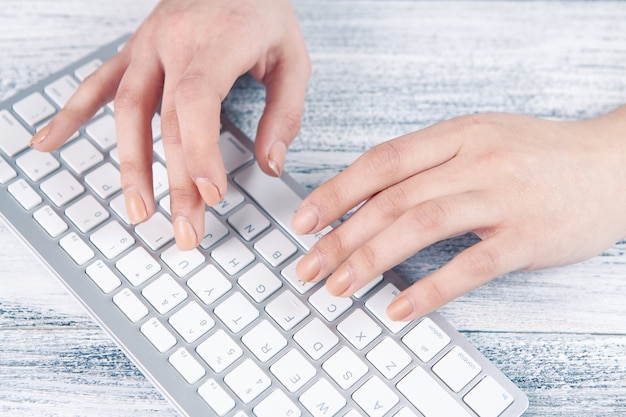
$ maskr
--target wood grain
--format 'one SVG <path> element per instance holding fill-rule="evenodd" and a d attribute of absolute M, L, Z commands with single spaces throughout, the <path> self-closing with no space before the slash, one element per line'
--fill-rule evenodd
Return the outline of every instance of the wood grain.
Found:
<path fill-rule="evenodd" d="M 314 66 L 301 133 L 289 152 L 287 170 L 310 190 L 339 171 L 374 144 L 458 115 L 488 111 L 505 111 L 557 119 L 590 118 L 626 102 L 626 6 L 621 2 L 563 2 L 517 1 L 485 2 L 339 1 L 294 1 Z M 444 315 L 526 392 L 530 400 L 529 416 L 626 416 L 626 242 L 621 242 L 597 257 L 579 264 L 543 271 L 510 273 L 442 308 Z M 66 292 L 6 228 L 0 224 L 0 416 L 172 416 L 177 414 Z M 40 79 L 100 45 L 134 29 L 153 6 L 156 1 L 0 0 L 0 100 Z M 248 77 L 241 78 L 225 102 L 225 112 L 252 137 L 263 106 L 264 90 Z M 395 268 L 407 281 L 417 280 L 440 266 L 476 239 L 469 235 L 437 243 Z"/>

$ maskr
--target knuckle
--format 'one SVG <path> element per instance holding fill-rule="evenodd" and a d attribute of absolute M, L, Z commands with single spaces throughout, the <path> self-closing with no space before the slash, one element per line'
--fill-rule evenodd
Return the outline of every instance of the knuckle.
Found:
<path fill-rule="evenodd" d="M 209 80 L 207 73 L 203 71 L 194 70 L 185 74 L 178 82 L 176 85 L 174 93 L 174 99 L 177 106 L 184 105 L 196 102 L 206 96 L 206 88 L 203 87 L 208 84 Z"/>
<path fill-rule="evenodd" d="M 500 251 L 492 248 L 488 250 L 484 249 L 480 250 L 473 248 L 473 250 L 467 250 L 461 253 L 464 268 L 467 274 L 471 277 L 483 278 L 483 279 L 495 276 L 503 261 L 503 253 Z"/>
<path fill-rule="evenodd" d="M 174 109 L 170 109 L 161 112 L 161 131 L 162 137 L 164 141 L 170 144 L 180 144 L 180 136 L 178 120 L 176 112 Z"/>
<path fill-rule="evenodd" d="M 376 195 L 373 199 L 378 214 L 382 216 L 383 219 L 394 220 L 401 216 L 406 211 L 408 198 L 406 192 L 402 184 L 397 184 L 397 185 L 390 187 Z"/>
<path fill-rule="evenodd" d="M 368 163 L 375 172 L 375 175 L 385 178 L 393 177 L 396 173 L 400 171 L 402 167 L 402 158 L 401 153 L 394 142 L 395 141 L 389 141 L 376 146 L 366 154 L 369 158 Z"/>
<path fill-rule="evenodd" d="M 116 93 L 114 100 L 115 109 L 119 112 L 121 110 L 122 112 L 127 111 L 131 111 L 143 106 L 145 100 L 143 96 L 140 92 L 124 83 L 121 83 Z"/>
<path fill-rule="evenodd" d="M 445 224 L 450 217 L 450 207 L 442 201 L 431 200 L 421 204 L 411 211 L 409 222 L 411 229 L 416 232 L 420 232 L 424 230 L 430 230 L 438 228 Z"/>
<path fill-rule="evenodd" d="M 358 255 L 358 260 L 359 270 L 370 271 L 377 271 L 377 255 L 375 250 L 368 244 L 364 244 L 364 245 L 360 247 L 357 253 Z"/>

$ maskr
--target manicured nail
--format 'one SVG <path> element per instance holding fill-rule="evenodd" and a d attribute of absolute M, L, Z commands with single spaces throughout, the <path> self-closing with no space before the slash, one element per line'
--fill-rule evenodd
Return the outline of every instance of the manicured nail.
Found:
<path fill-rule="evenodd" d="M 219 190 L 209 179 L 205 178 L 195 178 L 194 181 L 202 197 L 206 204 L 210 206 L 214 206 L 219 203 L 222 198 L 220 194 Z"/>
<path fill-rule="evenodd" d="M 140 223 L 147 219 L 147 212 L 145 204 L 140 194 L 133 190 L 129 190 L 124 192 L 124 197 L 125 199 L 127 212 L 131 223 L 135 224 Z"/>
<path fill-rule="evenodd" d="M 275 173 L 277 177 L 280 177 L 284 164 L 286 157 L 287 150 L 287 146 L 282 142 L 275 142 L 271 147 L 268 153 L 267 159 L 269 168 Z"/>
<path fill-rule="evenodd" d="M 299 279 L 305 282 L 309 282 L 313 280 L 318 275 L 321 270 L 321 264 L 318 253 L 312 251 L 307 254 L 304 258 L 302 258 L 296 267 L 296 273 Z"/>
<path fill-rule="evenodd" d="M 390 319 L 396 321 L 402 321 L 410 319 L 410 316 L 413 312 L 413 303 L 407 296 L 401 295 L 392 301 L 392 302 L 387 308 L 387 314 Z"/>
<path fill-rule="evenodd" d="M 193 227 L 189 221 L 185 218 L 179 217 L 174 222 L 174 230 L 177 247 L 181 250 L 191 250 L 197 246 L 197 235 Z"/>
<path fill-rule="evenodd" d="M 292 228 L 296 233 L 301 234 L 305 234 L 310 232 L 318 225 L 319 219 L 317 212 L 313 207 L 309 206 L 304 206 L 299 209 L 294 216 L 291 223 Z"/>
<path fill-rule="evenodd" d="M 333 273 L 326 282 L 326 287 L 328 291 L 331 295 L 338 296 L 342 295 L 349 289 L 352 284 L 352 277 L 347 267 L 343 267 Z"/>
<path fill-rule="evenodd" d="M 46 125 L 33 136 L 30 141 L 29 144 L 30 147 L 35 147 L 40 144 L 45 140 L 48 135 L 50 131 L 50 126 Z"/>

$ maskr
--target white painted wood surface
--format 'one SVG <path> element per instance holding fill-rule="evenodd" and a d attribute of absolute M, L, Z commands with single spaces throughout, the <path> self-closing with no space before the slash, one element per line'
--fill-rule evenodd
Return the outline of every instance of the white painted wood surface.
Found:
<path fill-rule="evenodd" d="M 309 189 L 336 173 L 373 144 L 457 115 L 485 111 L 506 111 L 562 119 L 596 116 L 626 101 L 626 2 L 485 2 L 329 1 L 294 1 L 308 44 L 314 66 L 302 130 L 289 155 L 287 169 Z M 442 313 L 527 393 L 530 400 L 529 416 L 626 416 L 626 242 L 621 242 L 597 257 L 581 264 L 544 271 L 508 274 L 446 306 Z M 177 414 L 5 226 L 0 224 L 0 416 L 172 416 Z M 152 0 L 0 0 L 0 100 L 89 52 L 97 46 L 134 29 L 156 2 Z M 415 280 L 436 268 L 475 240 L 467 235 L 434 245 L 396 268 L 407 280 Z M 241 80 L 225 103 L 226 112 L 250 135 L 262 108 L 263 90 L 248 79 Z"/>

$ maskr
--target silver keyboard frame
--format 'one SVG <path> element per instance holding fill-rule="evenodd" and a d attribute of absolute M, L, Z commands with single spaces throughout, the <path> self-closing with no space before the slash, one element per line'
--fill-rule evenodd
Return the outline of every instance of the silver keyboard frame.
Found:
<path fill-rule="evenodd" d="M 9 194 L 6 187 L 16 179 L 0 185 L 0 216 L 10 228 L 82 305 L 92 318 L 98 323 L 156 388 L 185 416 L 204 416 L 213 414 L 210 408 L 196 392 L 198 386 L 208 378 L 221 379 L 224 373 L 216 374 L 207 366 L 207 375 L 192 386 L 188 385 L 176 370 L 169 364 L 167 358 L 174 348 L 162 355 L 138 329 L 144 320 L 134 324 L 111 302 L 112 297 L 119 289 L 110 294 L 106 295 L 87 277 L 84 266 L 79 266 L 59 247 L 59 238 L 51 238 L 33 218 L 32 214 L 35 209 L 27 211 Z M 436 380 L 473 416 L 471 409 L 461 399 L 477 381 L 486 375 L 490 375 L 513 396 L 514 400 L 501 416 L 513 417 L 521 415 L 528 408 L 528 400 L 525 394 L 445 320 L 437 313 L 432 313 L 427 316 L 451 337 L 451 343 L 425 365 L 412 355 L 413 363 L 390 381 L 379 374 L 382 380 L 395 390 L 395 384 L 416 365 L 421 366 Z M 452 346 L 460 346 L 482 367 L 481 373 L 458 394 L 454 393 L 428 369 L 450 350 Z M 119 45 L 127 39 L 126 35 L 0 103 L 0 110 L 7 109 L 19 119 L 17 115 L 11 110 L 13 103 L 36 91 L 41 91 L 51 82 L 96 58 L 104 61 L 115 54 Z M 317 368 L 317 375 L 295 394 L 282 390 L 297 404 L 299 395 L 324 374 L 321 364 L 342 345 L 352 346 L 334 329 L 341 342 L 319 360 L 309 360 Z M 222 115 L 223 130 L 229 131 L 254 155 L 253 142 Z M 261 363 L 242 345 L 245 353 L 235 364 L 250 356 L 268 375 L 274 387 L 283 385 L 267 369 L 280 355 L 266 363 Z M 291 336 L 313 317 L 319 317 L 323 322 L 328 323 L 307 301 L 313 290 L 303 295 L 292 292 L 311 309 L 310 317 L 288 332 Z M 268 389 L 258 398 L 246 406 L 233 395 L 238 402 L 238 407 L 226 414 L 233 417 L 240 410 L 253 417 L 253 407 L 273 389 Z M 75 231 L 94 251 L 99 258 L 115 271 L 114 260 L 109 260 L 102 256 L 83 234 L 68 221 L 69 229 L 60 236 Z M 305 197 L 306 190 L 285 172 L 281 179 L 301 197 Z M 38 187 L 15 165 L 15 159 L 2 154 L 2 158 L 18 172 L 17 178 L 24 178 L 36 191 Z M 390 270 L 385 275 L 385 282 L 393 283 L 400 289 L 407 288 L 407 283 Z M 397 341 L 420 321 L 416 321 L 394 336 L 381 324 L 383 332 Z M 216 317 L 216 326 L 191 346 L 196 346 L 217 329 L 222 328 L 233 335 Z M 392 415 L 404 405 L 417 412 L 413 406 L 398 392 L 401 400 L 388 415 Z M 346 395 L 347 404 L 338 415 L 342 415 L 350 408 L 361 410 L 350 395 Z M 138 288 L 129 284 L 121 286 L 130 289 L 141 298 L 141 288 L 161 274 L 157 274 Z M 367 312 L 364 304 L 368 297 L 357 299 L 353 298 L 354 304 L 343 316 L 359 306 Z M 232 177 L 255 160 L 245 164 L 229 175 L 229 186 L 233 186 Z M 267 318 L 272 321 L 263 308 L 259 308 L 260 316 L 254 322 Z M 160 316 L 149 303 L 145 303 L 151 312 L 147 317 Z M 266 232 L 281 227 L 269 216 L 272 225 Z M 365 376 L 349 391 L 352 392 L 369 377 Z M 377 370 L 370 364 L 368 375 L 377 374 Z M 178 342 L 176 346 L 187 343 L 174 332 Z M 299 252 L 292 259 L 305 252 L 294 240 Z M 254 263 L 235 276 L 229 278 L 234 281 Z M 168 267 L 158 258 L 162 265 L 162 272 L 168 272 Z M 110 156 L 105 152 L 105 158 L 98 166 L 110 160 Z M 309 412 L 302 406 L 302 416 L 310 416 Z M 133 228 L 121 223 L 134 236 Z M 144 245 L 141 239 L 137 238 L 135 246 Z M 207 251 L 203 251 L 209 264 L 211 259 Z M 192 291 L 188 291 L 190 299 L 197 299 Z M 299 348 L 294 340 L 288 346 Z M 331 379 L 327 378 L 338 390 L 343 392 Z M 283 288 L 291 288 L 290 283 L 284 282 Z M 333 329 L 340 320 L 329 324 Z M 62 216 L 62 210 L 51 204 Z M 56 150 L 57 159 L 64 165 Z M 85 185 L 86 193 L 91 192 L 89 187 Z M 92 193 L 98 201 L 102 201 L 96 194 Z M 248 200 L 252 200 L 246 193 L 242 191 Z M 40 193 L 45 202 L 48 197 Z M 264 260 L 258 255 L 256 262 Z M 77 176 L 80 182 L 85 175 Z M 126 279 L 118 273 L 123 283 Z M 116 218 L 116 214 L 112 213 L 110 218 Z M 34 135 L 34 130 L 25 125 Z M 361 358 L 365 355 L 356 351 Z M 162 210 L 157 204 L 157 210 Z M 277 270 L 268 265 L 271 270 Z M 309 359 L 306 353 L 299 349 Z"/>

